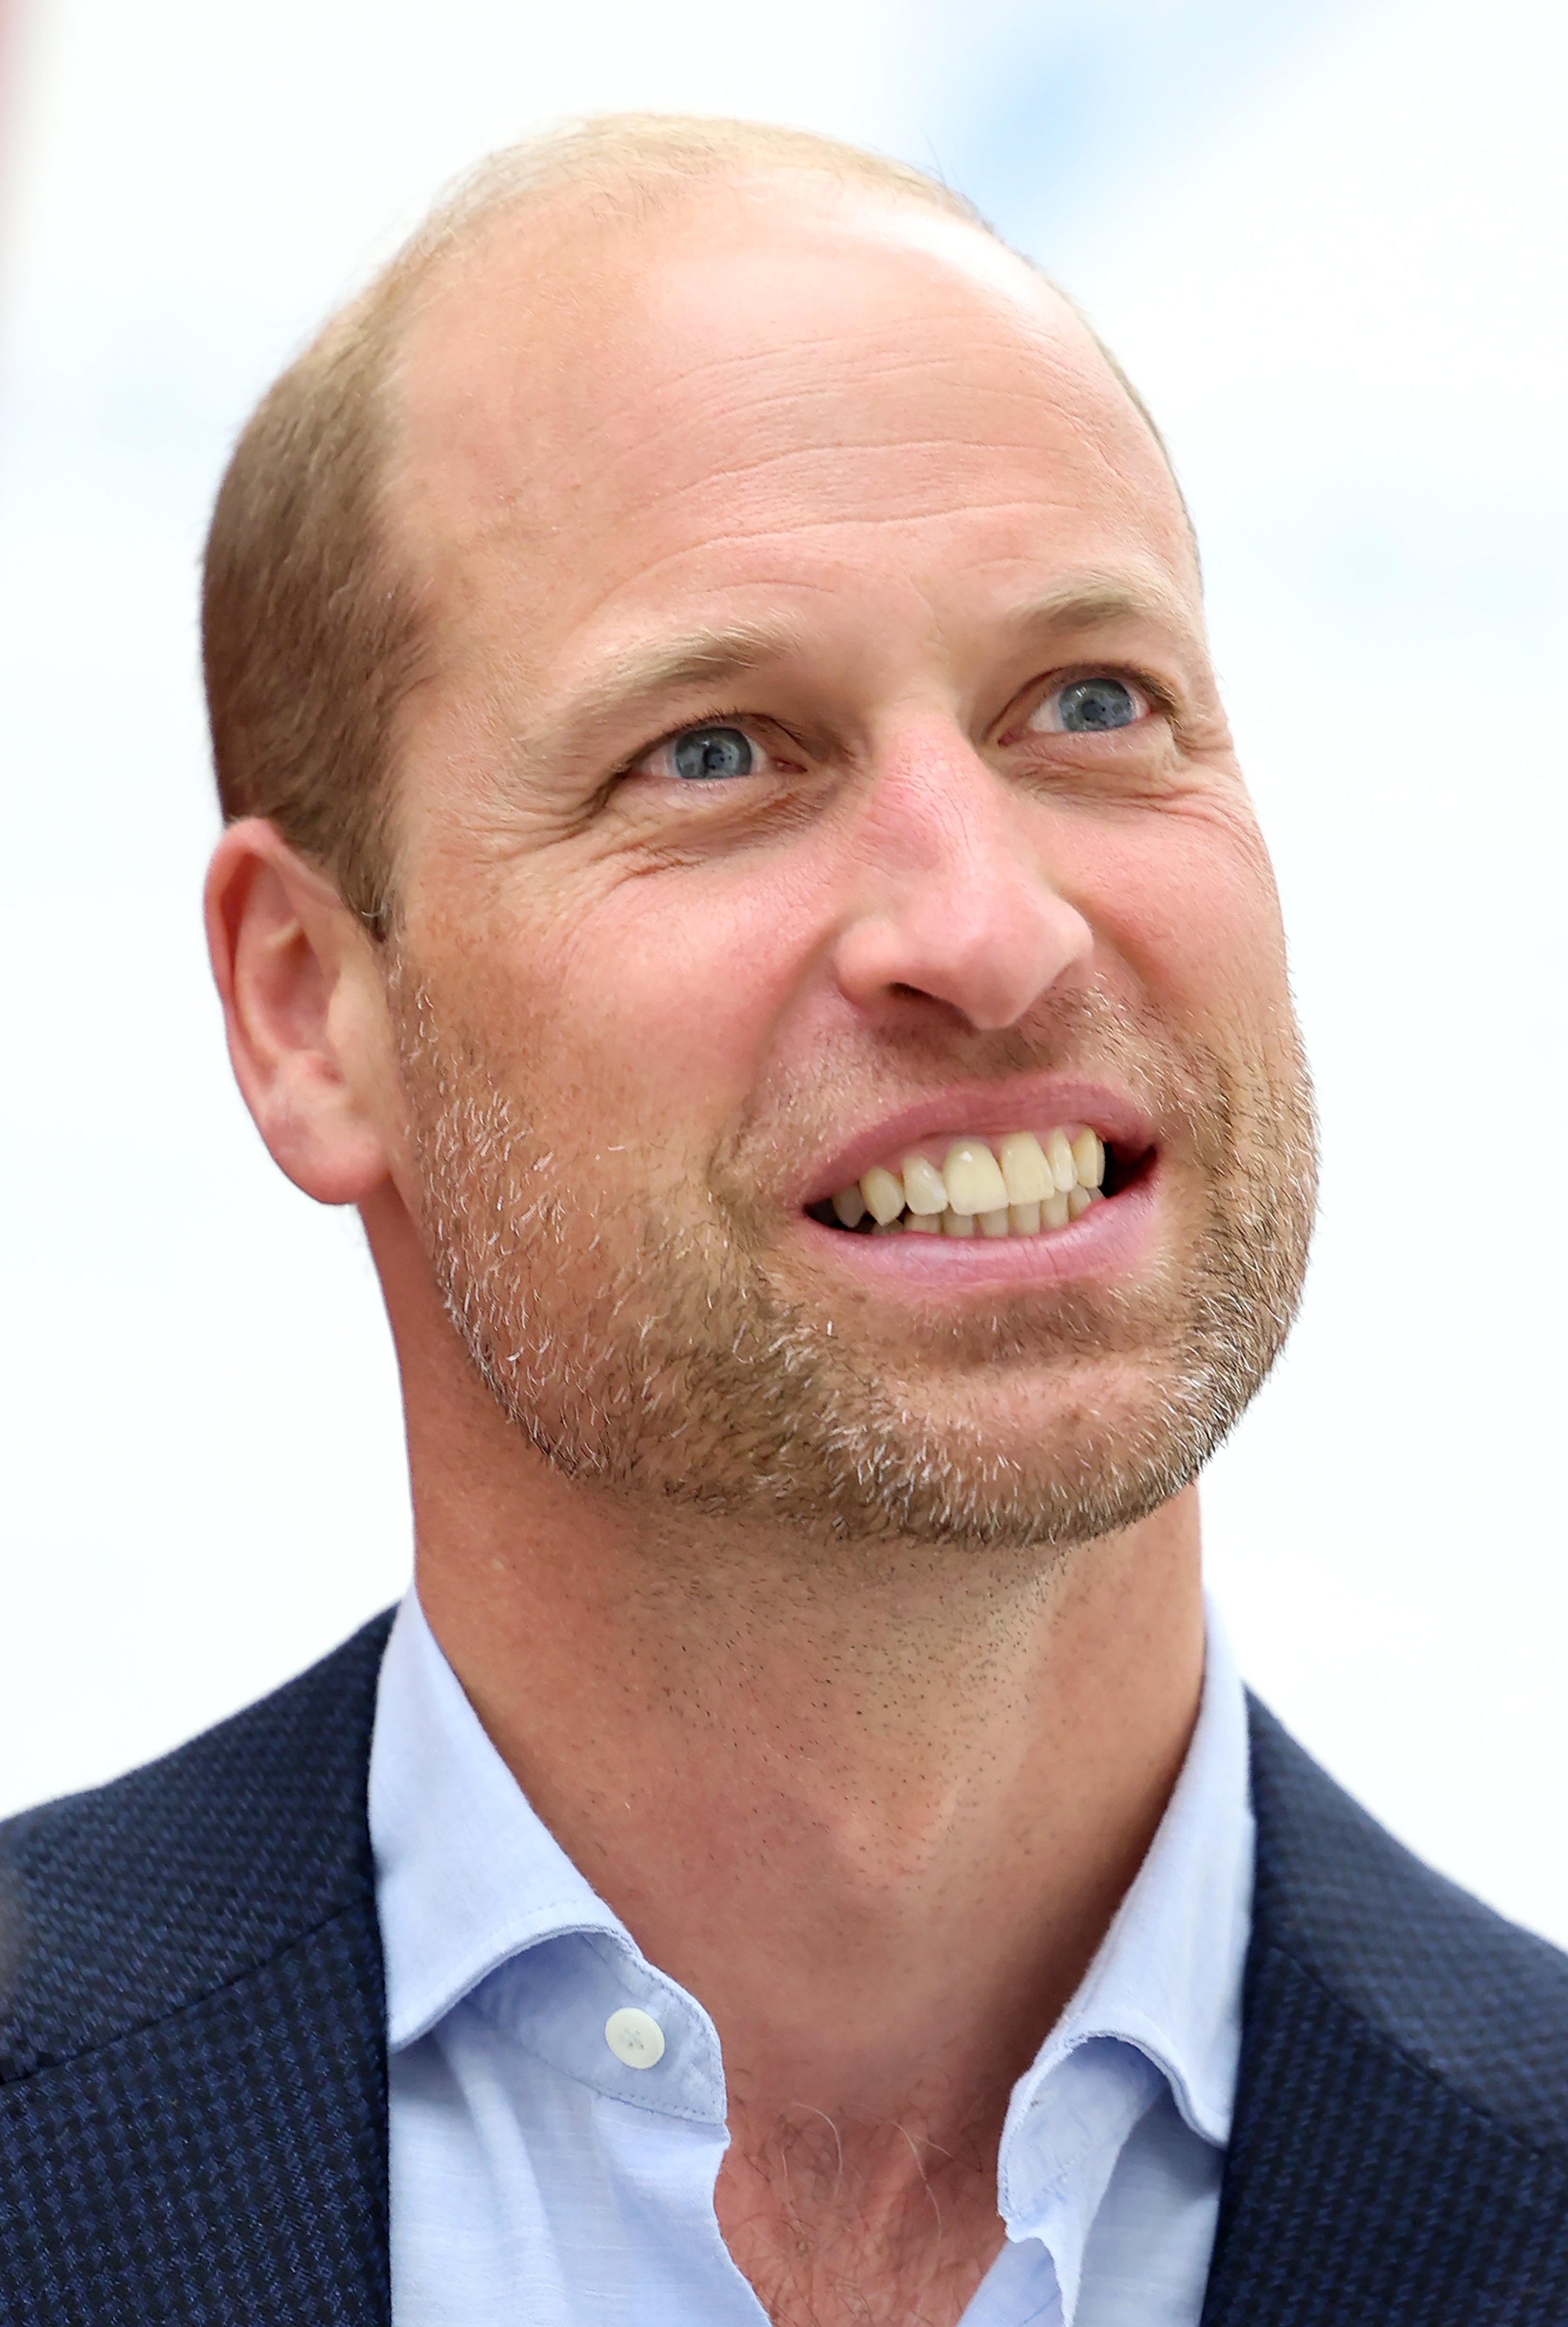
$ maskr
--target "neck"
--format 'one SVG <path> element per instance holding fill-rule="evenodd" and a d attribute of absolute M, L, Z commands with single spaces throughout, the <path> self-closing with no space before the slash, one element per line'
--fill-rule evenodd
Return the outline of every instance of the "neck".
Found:
<path fill-rule="evenodd" d="M 543 1819 L 655 1963 L 702 2001 L 718 2027 L 731 2097 L 733 2146 L 720 2187 L 720 2217 L 743 2268 L 749 2221 L 775 2168 L 789 2178 L 798 2229 L 799 2191 L 815 2169 L 797 2145 L 826 2125 L 834 2164 L 817 2178 L 843 2192 L 845 2127 L 865 2129 L 853 2203 L 859 2215 L 909 2208 L 910 2174 L 929 2197 L 933 2157 L 966 2173 L 996 2238 L 994 2161 L 1007 2096 L 1080 1979 L 1152 1838 L 1187 1747 L 1199 1697 L 1203 1652 L 1197 1513 L 1190 1490 L 1133 1528 L 1060 1554 L 822 1540 L 631 1504 L 555 1472 L 517 1438 L 462 1367 L 415 1374 L 405 1365 L 421 1601 L 434 1631 L 492 1741 Z"/>
<path fill-rule="evenodd" d="M 1136 1527 L 1060 1556 L 902 1545 L 815 1544 L 681 1515 L 640 1512 L 552 1472 L 490 1414 L 483 1395 L 410 1410 L 420 1593 L 428 1620 L 488 1733 L 545 1821 L 657 1964 L 701 1998 L 718 2023 L 736 2082 L 825 2094 L 853 2086 L 865 2107 L 891 2107 L 910 2082 L 909 2026 L 939 2027 L 990 2053 L 1000 2022 L 1032 2051 L 1076 1984 L 1151 1839 L 1190 1738 L 1201 1680 L 1202 1631 L 1195 1500 L 1189 1492 Z M 893 2026 L 881 2004 L 894 1978 L 910 2008 Z"/>

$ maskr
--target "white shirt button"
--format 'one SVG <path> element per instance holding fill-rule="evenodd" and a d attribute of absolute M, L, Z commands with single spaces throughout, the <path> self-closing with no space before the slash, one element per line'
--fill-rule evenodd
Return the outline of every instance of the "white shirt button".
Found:
<path fill-rule="evenodd" d="M 618 2009 L 609 2016 L 604 2028 L 605 2040 L 615 2057 L 627 2067 L 639 2070 L 649 2070 L 660 2061 L 665 2050 L 665 2036 L 658 2021 L 642 2009 L 628 2006 Z"/>

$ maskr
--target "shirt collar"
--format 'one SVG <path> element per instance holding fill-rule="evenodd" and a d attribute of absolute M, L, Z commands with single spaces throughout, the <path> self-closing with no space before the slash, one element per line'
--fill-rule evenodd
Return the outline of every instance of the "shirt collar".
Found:
<path fill-rule="evenodd" d="M 1242 1986 L 1251 1920 L 1255 1832 L 1249 1796 L 1248 1734 L 1244 1690 L 1224 1629 L 1211 1603 L 1208 1607 L 1205 1675 L 1198 1720 L 1180 1776 L 1149 1852 L 1076 1994 L 1012 2098 L 999 2157 L 999 2202 L 1011 2238 L 1039 2237 L 1052 2251 L 1066 2317 L 1071 2319 L 1088 2230 L 1126 2137 L 1166 2084 L 1187 2128 L 1217 2148 L 1228 2144 L 1240 2049 Z"/>
<path fill-rule="evenodd" d="M 369 1774 L 369 1820 L 385 1958 L 389 2042 L 395 2051 L 412 2044 L 476 1989 L 545 2057 L 620 2098 L 722 2123 L 726 2107 L 717 2034 L 702 2006 L 651 1964 L 541 1822 L 486 1735 L 410 1591 L 397 1614 L 382 1669 Z M 1203 1694 L 1190 1750 L 1152 1847 L 1076 1995 L 1013 2095 L 999 2156 L 999 2203 L 1011 2237 L 1041 2236 L 1051 2248 L 1069 2313 L 1087 2228 L 1127 2135 L 1165 2081 L 1188 2127 L 1217 2147 L 1227 2143 L 1239 2049 L 1242 1973 L 1250 1925 L 1253 1851 L 1245 1697 L 1228 1643 L 1210 1605 Z M 656 2077 L 619 2066 L 602 2045 L 603 2016 L 624 2003 L 653 2009 L 673 2046 Z M 532 1952 L 535 1972 L 527 1995 L 492 1977 Z M 552 1943 L 574 1938 L 568 1964 Z"/>
<path fill-rule="evenodd" d="M 389 2042 L 395 2051 L 417 2040 L 492 1969 L 520 1951 L 567 1930 L 595 1930 L 623 1937 L 622 1928 L 532 1810 L 484 1731 L 426 1623 L 416 1596 L 411 1590 L 397 1612 L 382 1668 L 369 1771 L 369 1817 L 385 1957 Z"/>
<path fill-rule="evenodd" d="M 435 1640 L 412 1589 L 398 1608 L 383 1662 L 369 1766 L 369 1813 L 384 1956 L 389 2047 L 395 2053 L 415 2042 L 468 1996 L 499 2027 L 555 2066 L 611 2096 L 683 2117 L 723 2123 L 725 2108 L 718 2037 L 707 2014 L 679 1986 L 648 1962 L 627 1930 L 544 1826 L 493 1746 Z M 653 2012 L 666 2038 L 666 2056 L 653 2073 L 623 2065 L 606 2046 L 604 2029 L 609 2014 L 626 2005 Z M 527 1961 L 527 1978 L 508 1976 Z"/>

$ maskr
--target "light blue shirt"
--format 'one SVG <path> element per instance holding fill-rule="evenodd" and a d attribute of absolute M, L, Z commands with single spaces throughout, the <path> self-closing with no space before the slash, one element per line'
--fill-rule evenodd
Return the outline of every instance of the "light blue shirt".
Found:
<path fill-rule="evenodd" d="M 394 2327 L 767 2327 L 761 2304 L 723 2246 L 712 2201 L 727 2135 L 725 2078 L 715 2028 L 699 2003 L 649 1960 L 537 1817 L 485 1734 L 410 1593 L 396 1618 L 380 1678 L 369 1805 L 387 1975 L 390 2083 L 390 2217 Z M 1148 1855 L 1078 1992 L 1013 2094 L 999 2151 L 998 2204 L 1007 2239 L 965 2314 L 964 2327 L 1198 2327 L 1239 2058 L 1242 1969 L 1250 1924 L 1253 1850 L 1244 1693 L 1211 1609 L 1200 1715 L 1178 1783 Z M 606 2020 L 627 2006 L 651 2015 L 665 2041 L 656 2066 L 628 2066 L 606 2041 Z"/>

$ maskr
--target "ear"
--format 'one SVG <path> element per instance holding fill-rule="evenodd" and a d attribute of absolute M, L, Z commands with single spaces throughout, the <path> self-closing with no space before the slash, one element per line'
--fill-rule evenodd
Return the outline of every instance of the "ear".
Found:
<path fill-rule="evenodd" d="M 359 1203 L 388 1177 L 400 1107 L 383 979 L 369 935 L 325 876 L 287 845 L 271 823 L 248 818 L 227 827 L 214 853 L 205 888 L 205 917 L 210 959 L 224 1010 L 229 1056 L 242 1094 L 273 1159 L 297 1186 L 323 1204 Z"/>

